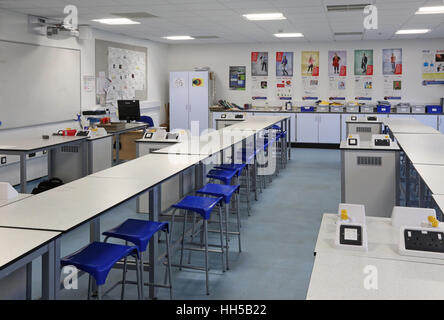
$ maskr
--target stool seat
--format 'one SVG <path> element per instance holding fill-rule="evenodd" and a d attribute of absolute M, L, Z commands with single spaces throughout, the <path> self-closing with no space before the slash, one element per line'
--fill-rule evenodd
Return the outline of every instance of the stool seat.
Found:
<path fill-rule="evenodd" d="M 236 173 L 235 171 L 229 170 L 213 169 L 208 172 L 207 177 L 208 178 L 219 180 L 226 184 L 231 184 L 231 182 Z"/>
<path fill-rule="evenodd" d="M 150 240 L 155 233 L 161 230 L 164 231 L 168 231 L 168 222 L 156 222 L 144 220 L 133 219 L 129 219 L 124 222 L 118 226 L 114 228 L 103 233 L 104 236 L 116 238 L 120 239 L 125 240 L 132 243 L 137 246 L 139 251 L 142 252 L 146 251 L 147 246 Z"/>
<path fill-rule="evenodd" d="M 209 198 L 194 196 L 187 196 L 177 203 L 172 206 L 174 208 L 193 211 L 201 215 L 203 219 L 207 220 L 211 217 L 211 212 L 216 205 L 224 198 L 220 197 L 214 198 Z"/>
<path fill-rule="evenodd" d="M 98 242 L 92 242 L 92 243 L 79 250 L 76 252 L 61 259 L 61 265 L 64 266 L 72 265 L 81 270 L 88 273 L 95 278 L 97 285 L 102 285 L 105 283 L 108 273 L 116 263 L 125 257 L 132 255 L 139 257 L 139 252 L 136 246 L 129 246 Z"/>
<path fill-rule="evenodd" d="M 240 164 L 224 164 L 216 166 L 215 169 L 230 170 L 236 171 L 236 175 L 238 175 L 239 176 L 245 168 L 246 166 L 246 164 L 244 163 Z"/>
<path fill-rule="evenodd" d="M 222 196 L 224 200 L 225 203 L 230 203 L 232 195 L 237 191 L 239 190 L 240 186 L 241 185 L 232 185 L 212 184 L 207 184 L 201 189 L 196 192 L 199 194 L 205 194 L 213 196 Z"/>

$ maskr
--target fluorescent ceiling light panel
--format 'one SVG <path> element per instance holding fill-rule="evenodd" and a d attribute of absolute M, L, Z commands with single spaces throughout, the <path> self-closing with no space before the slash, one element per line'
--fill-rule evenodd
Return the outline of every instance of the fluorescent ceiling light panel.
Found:
<path fill-rule="evenodd" d="M 196 38 L 189 36 L 167 36 L 162 38 L 165 38 L 163 39 L 172 40 L 193 40 Z"/>
<path fill-rule="evenodd" d="M 127 18 L 112 18 L 108 19 L 97 19 L 91 20 L 97 22 L 104 24 L 113 25 L 123 25 L 140 24 L 140 22 L 134 21 Z"/>
<path fill-rule="evenodd" d="M 433 6 L 429 7 L 420 7 L 416 13 L 417 14 L 444 14 L 444 6 Z"/>
<path fill-rule="evenodd" d="M 413 34 L 424 34 L 430 32 L 430 29 L 406 29 L 402 30 L 399 30 L 395 33 L 400 35 Z"/>
<path fill-rule="evenodd" d="M 301 33 L 278 33 L 274 34 L 275 37 L 282 38 L 296 38 L 303 37 L 305 36 Z"/>
<path fill-rule="evenodd" d="M 284 20 L 287 18 L 281 13 L 260 13 L 256 14 L 245 14 L 242 16 L 249 20 L 256 21 L 276 20 Z"/>

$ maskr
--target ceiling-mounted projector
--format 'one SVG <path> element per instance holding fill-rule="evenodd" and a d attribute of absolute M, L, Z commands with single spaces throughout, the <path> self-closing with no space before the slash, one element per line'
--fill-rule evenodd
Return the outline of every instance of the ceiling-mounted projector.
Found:
<path fill-rule="evenodd" d="M 60 21 L 53 19 L 29 15 L 28 18 L 28 28 L 30 32 L 36 34 L 49 37 L 55 39 L 64 39 L 72 37 L 79 37 L 79 30 L 70 25 L 65 25 Z"/>

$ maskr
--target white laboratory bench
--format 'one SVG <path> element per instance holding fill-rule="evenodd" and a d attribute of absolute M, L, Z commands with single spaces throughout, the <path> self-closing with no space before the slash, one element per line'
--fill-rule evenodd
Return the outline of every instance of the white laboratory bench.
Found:
<path fill-rule="evenodd" d="M 0 207 L 2 207 L 24 199 L 28 198 L 32 196 L 31 194 L 18 194 L 17 197 L 14 197 L 10 199 L 0 199 Z"/>

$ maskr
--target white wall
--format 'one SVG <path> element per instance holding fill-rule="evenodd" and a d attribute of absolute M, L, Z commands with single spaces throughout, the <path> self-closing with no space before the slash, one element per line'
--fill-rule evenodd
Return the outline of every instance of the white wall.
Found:
<path fill-rule="evenodd" d="M 444 49 L 443 39 L 435 39 L 431 40 L 366 41 L 306 43 L 298 40 L 293 43 L 271 44 L 259 44 L 187 45 L 171 45 L 169 49 L 168 67 L 170 71 L 176 71 L 189 70 L 197 66 L 209 66 L 216 75 L 216 98 L 230 101 L 240 105 L 253 102 L 251 98 L 251 51 L 269 51 L 269 89 L 268 105 L 272 106 L 284 104 L 274 97 L 275 77 L 275 51 L 287 51 L 294 52 L 294 84 L 294 95 L 296 103 L 302 100 L 301 59 L 301 51 L 313 50 L 320 51 L 320 98 L 325 100 L 329 98 L 328 89 L 329 85 L 328 78 L 328 50 L 347 50 L 347 99 L 354 99 L 353 67 L 354 59 L 354 49 L 374 49 L 374 89 L 373 100 L 383 100 L 382 49 L 389 48 L 403 48 L 403 101 L 420 103 L 439 102 L 439 98 L 444 96 L 443 86 L 434 86 L 424 87 L 420 84 L 422 80 L 421 65 L 422 49 Z M 246 91 L 229 91 L 229 66 L 247 66 L 247 80 Z"/>
<path fill-rule="evenodd" d="M 42 36 L 34 35 L 29 33 L 27 27 L 27 16 L 9 11 L 0 9 L 0 39 L 14 41 L 77 49 L 81 50 L 81 76 L 88 75 L 95 75 L 95 38 L 111 41 L 119 42 L 131 45 L 143 46 L 148 49 L 148 73 L 147 78 L 148 100 L 160 103 L 161 109 L 161 122 L 165 122 L 164 104 L 168 102 L 168 81 L 167 62 L 165 58 L 168 53 L 168 47 L 167 45 L 146 40 L 137 39 L 133 39 L 127 36 L 91 29 L 91 38 L 87 40 L 79 40 L 74 38 L 65 40 L 52 40 Z M 0 144 L 7 144 L 8 139 L 13 138 L 22 138 L 29 135 L 40 136 L 43 134 L 49 134 L 63 128 L 78 126 L 73 122 L 66 122 L 48 125 L 43 125 L 25 128 L 4 130 L 0 130 Z M 18 165 L 12 166 L 0 166 L 0 181 L 7 181 L 13 183 L 17 183 L 18 179 Z M 95 93 L 86 93 L 82 90 L 81 106 L 83 110 L 93 109 L 96 107 L 95 100 Z M 17 157 L 8 156 L 8 164 L 17 161 Z M 2 112 L 7 112 L 0 102 L 0 122 Z M 43 159 L 38 164 L 38 168 L 42 167 Z M 33 172 L 32 167 L 29 171 Z"/>

